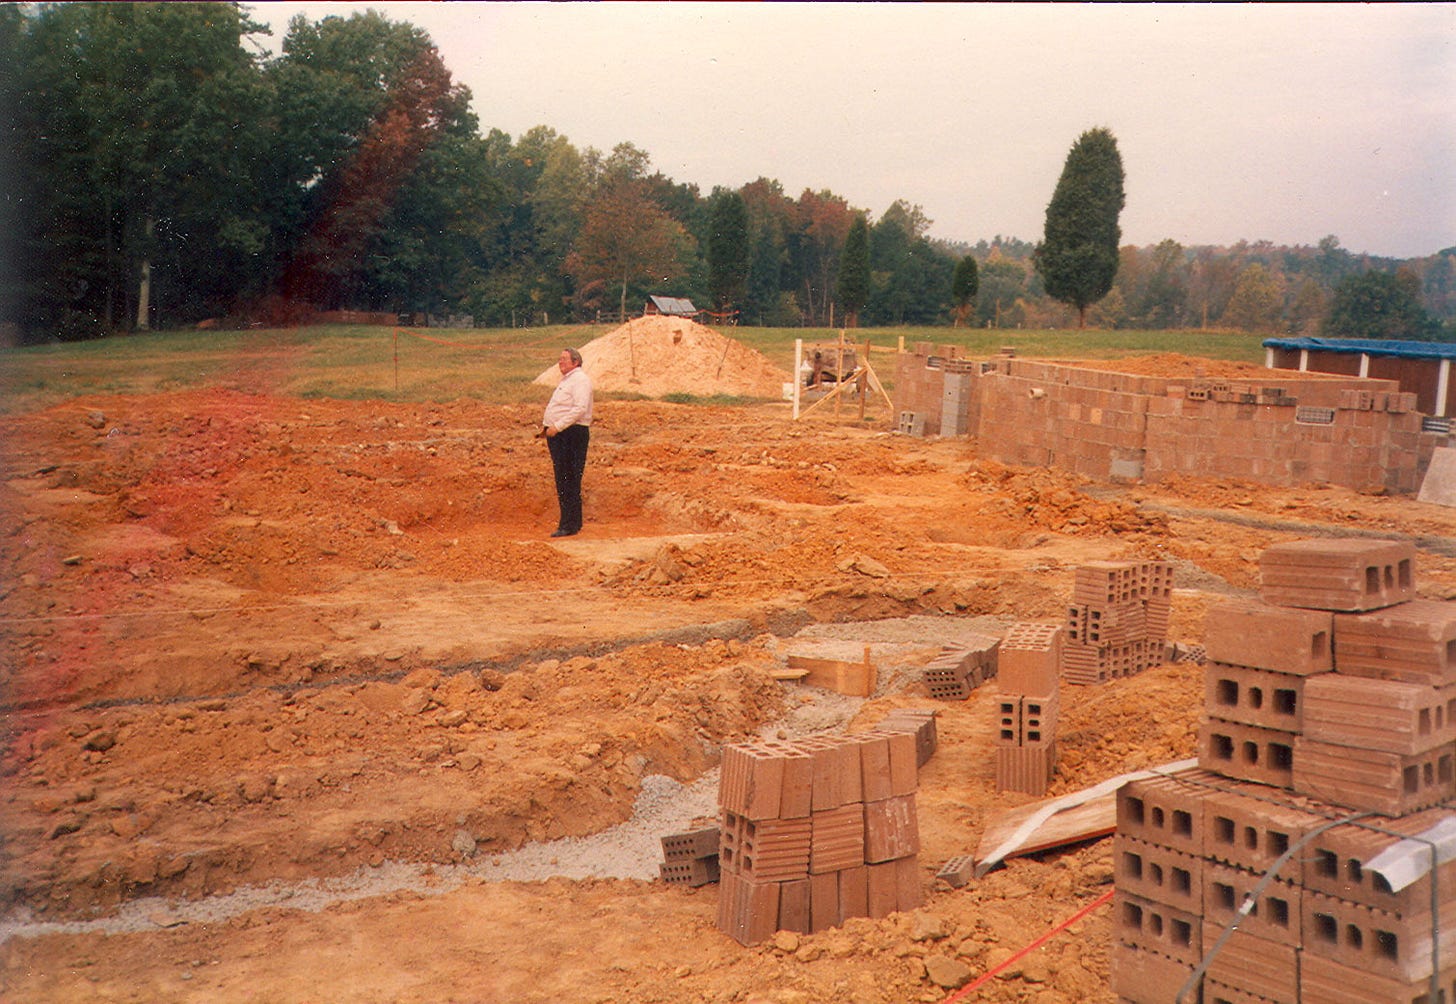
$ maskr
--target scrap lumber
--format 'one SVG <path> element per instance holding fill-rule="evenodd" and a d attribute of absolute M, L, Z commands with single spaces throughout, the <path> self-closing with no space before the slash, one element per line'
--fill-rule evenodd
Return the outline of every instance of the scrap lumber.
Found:
<path fill-rule="evenodd" d="M 986 827 L 977 849 L 975 875 L 979 879 L 1006 858 L 1079 842 L 1111 834 L 1116 830 L 1116 792 L 1125 782 L 1138 778 L 1171 772 L 1196 766 L 1196 759 L 1175 762 L 1152 770 L 1133 772 L 1113 777 L 1092 787 L 1012 809 Z"/>
<path fill-rule="evenodd" d="M 803 670 L 802 682 L 832 690 L 850 696 L 868 697 L 873 695 L 876 684 L 876 671 L 870 660 L 870 648 L 866 644 L 862 662 L 857 663 L 838 660 L 789 655 L 787 661 L 789 670 Z"/>

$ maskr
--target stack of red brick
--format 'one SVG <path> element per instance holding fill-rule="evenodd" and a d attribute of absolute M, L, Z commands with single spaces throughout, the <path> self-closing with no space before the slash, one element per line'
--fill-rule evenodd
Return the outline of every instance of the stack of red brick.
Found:
<path fill-rule="evenodd" d="M 1172 567 L 1169 562 L 1095 562 L 1076 568 L 1067 624 L 1067 635 L 1063 650 L 1062 675 L 1069 684 L 1098 684 L 1114 678 L 1134 675 L 1162 662 L 1171 611 Z"/>
<path fill-rule="evenodd" d="M 1058 681 L 1064 632 L 1058 624 L 1037 622 L 1015 622 L 1002 639 L 998 664 L 998 697 L 995 745 L 995 767 L 997 790 L 1022 792 L 1039 796 L 1045 794 L 1055 770 L 1056 754 L 1055 739 L 1059 709 Z"/>
<path fill-rule="evenodd" d="M 915 797 L 920 753 L 935 725 L 931 713 L 901 724 L 851 736 L 731 745 L 724 749 L 719 794 L 721 815 L 719 928 L 744 945 L 760 942 L 778 930 L 813 932 L 833 927 L 854 916 L 882 917 L 922 905 L 922 894 L 918 864 L 919 839 Z"/>
<path fill-rule="evenodd" d="M 999 639 L 976 636 L 963 643 L 945 646 L 937 657 L 924 667 L 921 677 L 932 697 L 941 700 L 967 700 L 974 689 L 996 676 Z"/>
<path fill-rule="evenodd" d="M 719 854 L 720 830 L 717 825 L 703 825 L 683 833 L 665 835 L 660 838 L 664 859 L 659 865 L 659 875 L 663 882 L 696 887 L 719 881 Z"/>
<path fill-rule="evenodd" d="M 1228 602 L 1210 610 L 1207 621 L 1206 718 L 1199 732 L 1199 767 L 1127 783 L 1118 793 L 1113 989 L 1122 1001 L 1227 1004 L 1268 1001 L 1295 1004 L 1389 1004 L 1456 999 L 1456 860 L 1436 850 L 1456 839 L 1456 603 L 1415 600 L 1412 545 L 1400 541 L 1297 541 L 1271 547 L 1261 556 L 1261 602 Z"/>

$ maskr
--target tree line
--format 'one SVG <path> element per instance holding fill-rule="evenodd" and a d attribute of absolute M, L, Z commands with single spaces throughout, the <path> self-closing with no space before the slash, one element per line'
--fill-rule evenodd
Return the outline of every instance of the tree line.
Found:
<path fill-rule="evenodd" d="M 328 309 L 471 316 L 482 327 L 612 319 L 639 309 L 649 292 L 689 298 L 727 322 L 772 326 L 964 325 L 1006 327 L 1232 328 L 1259 332 L 1450 338 L 1456 318 L 1456 248 L 1407 262 L 1352 254 L 1331 235 L 1312 248 L 1240 243 L 1234 247 L 1119 246 L 1121 182 L 1073 171 L 1079 150 L 1106 156 L 1110 133 L 1095 129 L 1079 139 L 1048 208 L 1047 231 L 1039 244 L 1001 235 L 972 245 L 933 239 L 924 208 L 899 199 L 876 216 L 826 189 L 789 194 L 771 177 L 705 193 L 653 170 L 649 154 L 627 141 L 607 152 L 579 147 L 544 124 L 515 137 L 479 126 L 468 89 L 455 82 L 425 31 L 372 12 L 291 21 L 276 57 L 265 53 L 245 7 L 230 3 L 65 3 L 0 6 L 0 172 L 8 192 L 0 205 L 0 321 L 30 340 L 90 338 L 121 331 L 199 324 L 282 324 Z M 1092 235 L 1091 244 L 1074 248 L 1079 229 Z"/>

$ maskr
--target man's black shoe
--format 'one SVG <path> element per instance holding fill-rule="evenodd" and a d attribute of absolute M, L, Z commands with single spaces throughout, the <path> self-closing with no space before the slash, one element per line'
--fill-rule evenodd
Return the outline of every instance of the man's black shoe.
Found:
<path fill-rule="evenodd" d="M 562 529 L 557 529 L 549 536 L 554 537 L 562 537 L 574 535 L 577 531 Z"/>

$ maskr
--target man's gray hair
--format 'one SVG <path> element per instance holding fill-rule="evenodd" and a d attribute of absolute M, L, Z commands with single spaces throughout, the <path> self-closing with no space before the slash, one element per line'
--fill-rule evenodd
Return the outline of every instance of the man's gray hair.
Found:
<path fill-rule="evenodd" d="M 572 360 L 574 366 L 580 367 L 584 364 L 580 353 L 576 348 L 567 347 L 564 350 Z"/>

